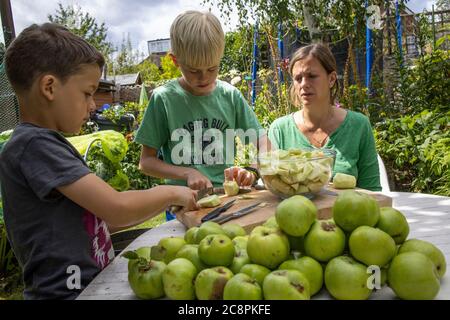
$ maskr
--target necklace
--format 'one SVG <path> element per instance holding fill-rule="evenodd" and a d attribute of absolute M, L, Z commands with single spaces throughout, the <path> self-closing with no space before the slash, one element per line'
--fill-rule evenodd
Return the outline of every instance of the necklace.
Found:
<path fill-rule="evenodd" d="M 317 131 L 316 129 L 313 133 L 311 129 L 306 126 L 303 115 L 303 111 L 302 109 L 299 113 L 299 125 L 303 127 L 304 131 L 304 132 L 308 139 L 310 139 L 310 142 L 316 142 L 312 144 L 318 147 L 323 147 L 329 137 L 329 133 L 322 129 L 322 124 L 319 125 L 319 126 L 325 134 L 325 137 L 321 139 L 316 139 L 313 134 Z M 333 117 L 333 109 L 330 109 L 330 111 L 327 116 L 325 121 Z"/>

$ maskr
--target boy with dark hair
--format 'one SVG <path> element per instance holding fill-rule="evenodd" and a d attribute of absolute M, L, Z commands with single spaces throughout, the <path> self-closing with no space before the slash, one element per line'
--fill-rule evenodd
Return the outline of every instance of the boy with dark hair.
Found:
<path fill-rule="evenodd" d="M 95 108 L 93 96 L 98 86 L 104 61 L 102 55 L 92 46 L 63 27 L 47 23 L 28 27 L 18 36 L 7 50 L 5 59 L 7 75 L 17 95 L 20 107 L 20 122 L 0 155 L 0 172 L 4 209 L 4 218 L 9 241 L 23 271 L 25 299 L 74 299 L 102 269 L 115 257 L 108 229 L 120 230 L 138 224 L 160 213 L 169 205 L 177 205 L 189 210 L 196 209 L 196 192 L 184 187 L 159 186 L 148 190 L 118 192 L 90 171 L 82 157 L 61 133 L 76 134 Z M 70 280 L 79 275 L 79 282 Z"/>

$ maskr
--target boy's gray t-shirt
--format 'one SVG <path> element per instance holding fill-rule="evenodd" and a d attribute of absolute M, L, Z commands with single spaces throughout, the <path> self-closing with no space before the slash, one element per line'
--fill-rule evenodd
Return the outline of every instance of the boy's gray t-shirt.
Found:
<path fill-rule="evenodd" d="M 5 226 L 10 243 L 22 269 L 25 287 L 24 294 L 25 299 L 75 299 L 100 270 L 105 267 L 114 256 L 108 228 L 104 222 L 57 191 L 57 187 L 71 184 L 91 172 L 77 150 L 58 132 L 38 127 L 27 123 L 23 123 L 18 126 L 0 154 L 0 180 L 2 187 Z"/>

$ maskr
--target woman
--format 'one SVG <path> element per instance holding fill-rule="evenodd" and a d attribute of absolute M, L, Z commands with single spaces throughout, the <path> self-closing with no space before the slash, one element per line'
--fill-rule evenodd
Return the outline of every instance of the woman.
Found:
<path fill-rule="evenodd" d="M 273 145 L 281 149 L 298 148 L 326 148 L 336 151 L 336 158 L 333 175 L 338 172 L 349 174 L 355 176 L 357 180 L 357 187 L 374 191 L 381 191 L 377 155 L 374 138 L 369 120 L 362 114 L 336 106 L 336 99 L 339 88 L 337 79 L 336 62 L 329 48 L 322 44 L 317 43 L 300 48 L 291 59 L 289 69 L 293 82 L 290 93 L 291 99 L 295 105 L 300 107 L 299 111 L 280 118 L 274 121 L 269 130 L 269 137 Z"/>

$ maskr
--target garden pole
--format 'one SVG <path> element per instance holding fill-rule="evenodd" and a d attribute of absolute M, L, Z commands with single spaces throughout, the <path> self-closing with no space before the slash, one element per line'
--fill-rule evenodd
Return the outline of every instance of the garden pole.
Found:
<path fill-rule="evenodd" d="M 256 21 L 254 29 L 254 37 L 253 52 L 252 73 L 252 106 L 254 107 L 256 99 L 256 90 L 257 70 L 257 65 L 258 47 L 257 43 L 258 37 L 258 21 Z"/>
<path fill-rule="evenodd" d="M 10 0 L 0 0 L 1 21 L 2 23 L 3 32 L 5 44 L 5 48 L 8 48 L 11 42 L 14 40 L 15 36 L 15 31 L 13 17 Z"/>
<path fill-rule="evenodd" d="M 373 58 L 372 36 L 372 31 L 369 27 L 368 21 L 366 21 L 366 87 L 368 88 L 368 92 L 370 92 L 370 81 Z M 368 0 L 366 0 L 365 4 L 367 9 L 368 4 Z M 366 18 L 367 20 L 367 15 Z"/>
<path fill-rule="evenodd" d="M 284 53 L 283 34 L 282 24 L 280 21 L 278 29 L 278 45 L 280 57 L 280 62 L 278 66 L 279 78 L 281 83 L 285 82 L 284 81 L 283 75 L 283 71 L 281 67 L 281 63 L 283 62 L 284 57 Z"/>
<path fill-rule="evenodd" d="M 399 5 L 398 1 L 396 1 L 396 19 L 397 37 L 397 42 L 399 50 L 400 57 L 401 61 L 403 61 L 402 46 L 402 23 L 401 16 L 400 12 Z"/>
<path fill-rule="evenodd" d="M 296 27 L 296 43 L 297 41 L 299 45 L 300 44 L 301 34 L 301 30 L 298 26 L 297 24 Z"/>
<path fill-rule="evenodd" d="M 435 16 L 434 5 L 432 5 L 432 25 L 433 41 L 433 50 L 437 49 L 436 48 L 436 31 L 435 20 Z"/>

